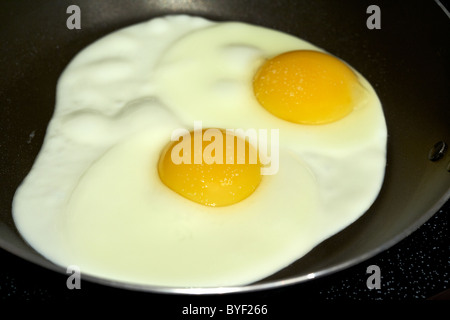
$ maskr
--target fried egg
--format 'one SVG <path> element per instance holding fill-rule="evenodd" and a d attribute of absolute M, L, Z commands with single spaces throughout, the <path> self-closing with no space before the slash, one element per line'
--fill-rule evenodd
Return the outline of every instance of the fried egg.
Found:
<path fill-rule="evenodd" d="M 77 265 L 82 273 L 119 282 L 166 287 L 216 287 L 245 285 L 264 279 L 299 259 L 321 242 L 343 229 L 364 214 L 375 200 L 382 186 L 386 161 L 387 132 L 382 107 L 374 89 L 365 78 L 347 63 L 306 41 L 278 31 L 238 22 L 214 22 L 199 17 L 177 15 L 158 18 L 119 30 L 99 40 L 80 52 L 67 67 L 58 82 L 56 105 L 42 148 L 30 172 L 15 194 L 13 205 L 13 217 L 19 232 L 30 245 L 48 259 L 61 266 Z M 248 155 L 256 154 L 254 163 L 236 162 L 239 142 Z M 201 154 L 199 163 L 175 163 L 174 153 L 194 162 L 198 149 Z M 211 152 L 211 145 L 232 140 L 233 145 L 220 147 Z M 200 140 L 200 149 L 193 148 Z M 189 146 L 180 152 L 183 143 Z"/>

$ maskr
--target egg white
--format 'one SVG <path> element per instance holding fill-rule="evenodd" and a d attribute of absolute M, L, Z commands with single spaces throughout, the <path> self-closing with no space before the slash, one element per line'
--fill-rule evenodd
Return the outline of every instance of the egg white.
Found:
<path fill-rule="evenodd" d="M 300 148 L 319 149 L 323 152 L 339 152 L 353 146 L 358 146 L 368 140 L 384 149 L 387 130 L 381 105 L 373 88 L 367 80 L 355 70 L 365 92 L 364 97 L 354 106 L 355 110 L 348 116 L 341 120 L 327 125 L 317 126 L 300 125 L 277 118 L 260 106 L 253 93 L 252 82 L 254 75 L 264 61 L 284 52 L 295 50 L 311 50 L 326 52 L 306 41 L 278 31 L 238 22 L 226 22 L 190 33 L 170 46 L 155 66 L 153 78 L 156 94 L 174 113 L 189 124 L 200 119 L 213 120 L 216 127 L 229 128 L 275 128 L 282 129 L 280 137 L 290 144 Z"/>
<path fill-rule="evenodd" d="M 386 150 L 387 130 L 381 103 L 373 87 L 358 71 L 352 68 L 361 83 L 363 94 L 354 106 L 354 110 L 342 120 L 325 125 L 300 125 L 277 118 L 264 109 L 257 101 L 253 92 L 252 81 L 255 73 L 264 61 L 284 52 L 296 50 L 326 51 L 304 40 L 273 30 L 238 22 L 226 22 L 190 33 L 172 45 L 165 53 L 156 65 L 154 74 L 155 90 L 162 101 L 181 118 L 193 121 L 200 119 L 209 119 L 208 126 L 226 128 L 236 128 L 279 129 L 280 150 L 289 150 L 303 161 L 313 173 L 319 186 L 319 194 L 323 211 L 329 215 L 329 229 L 327 224 L 317 236 L 312 238 L 312 242 L 337 232 L 361 216 L 370 206 L 378 195 L 383 181 L 386 162 Z M 280 158 L 280 167 L 284 165 Z M 195 81 L 191 80 L 195 74 Z"/>
<path fill-rule="evenodd" d="M 231 206 L 215 208 L 195 203 L 178 195 L 161 183 L 157 170 L 160 151 L 166 144 L 170 128 L 165 130 L 150 129 L 137 135 L 114 147 L 92 166 L 79 182 L 65 210 L 66 217 L 63 231 L 70 249 L 81 269 L 95 275 L 130 282 L 167 286 L 207 287 L 243 284 L 258 280 L 285 266 L 310 249 L 310 239 L 313 234 L 320 231 L 323 217 L 318 209 L 317 186 L 309 170 L 295 158 L 284 155 L 285 161 L 278 174 L 265 178 L 255 192 L 247 199 Z M 292 210 L 292 199 L 296 199 L 295 210 Z M 296 167 L 295 172 L 289 172 L 291 167 Z"/>
<path fill-rule="evenodd" d="M 77 264 L 83 273 L 120 281 L 151 285 L 201 287 L 241 285 L 260 280 L 297 260 L 319 243 L 347 226 L 363 214 L 374 201 L 382 185 L 385 165 L 387 131 L 381 106 L 373 87 L 358 73 L 367 95 L 349 116 L 335 123 L 322 126 L 301 126 L 276 118 L 258 105 L 251 90 L 251 78 L 262 61 L 276 54 L 297 49 L 323 50 L 295 37 L 276 31 L 241 23 L 215 23 L 198 17 L 169 16 L 155 19 L 117 31 L 96 42 L 78 54 L 64 72 L 58 84 L 56 108 L 41 151 L 30 173 L 17 191 L 13 205 L 14 219 L 19 231 L 28 243 L 52 261 L 63 266 Z M 207 127 L 280 130 L 280 161 L 278 174 L 265 176 L 254 194 L 235 205 L 219 208 L 205 207 L 183 198 L 163 185 L 157 174 L 157 160 L 172 131 L 180 127 L 190 128 L 198 119 Z"/>
<path fill-rule="evenodd" d="M 84 173 L 102 154 L 116 143 L 139 129 L 167 122 L 170 113 L 153 94 L 153 87 L 149 80 L 152 69 L 157 60 L 170 44 L 191 31 L 214 24 L 202 18 L 179 15 L 154 19 L 116 31 L 98 40 L 87 47 L 74 57 L 62 74 L 57 85 L 55 109 L 47 129 L 43 145 L 29 173 L 17 190 L 12 203 L 12 211 L 15 224 L 25 241 L 48 259 L 60 265 L 76 264 L 65 246 L 60 225 L 61 214 L 80 178 Z M 151 115 L 141 116 L 148 111 Z"/>

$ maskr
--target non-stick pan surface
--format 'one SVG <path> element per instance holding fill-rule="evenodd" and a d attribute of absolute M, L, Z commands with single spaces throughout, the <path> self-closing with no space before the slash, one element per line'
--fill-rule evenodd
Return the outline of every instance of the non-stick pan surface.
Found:
<path fill-rule="evenodd" d="M 161 15 L 182 13 L 202 16 L 214 20 L 237 20 L 278 29 L 303 38 L 346 60 L 364 75 L 374 86 L 382 102 L 388 126 L 388 157 L 385 181 L 378 199 L 366 214 L 343 231 L 322 243 L 302 259 L 267 279 L 243 288 L 233 288 L 229 291 L 262 289 L 300 282 L 348 267 L 364 260 L 388 248 L 410 234 L 435 213 L 449 197 L 450 178 L 449 167 L 450 157 L 439 142 L 450 143 L 450 19 L 436 2 L 429 0 L 408 2 L 390 1 L 377 1 L 381 14 L 381 29 L 369 29 L 366 24 L 369 14 L 366 9 L 373 3 L 365 1 L 271 1 L 267 0 L 119 1 L 37 1 L 1 1 L 0 6 L 0 71 L 0 246 L 25 259 L 53 270 L 66 272 L 47 261 L 24 242 L 15 227 L 11 214 L 11 203 L 16 189 L 29 171 L 41 147 L 47 125 L 54 108 L 56 83 L 61 72 L 75 54 L 100 37 L 114 30 Z M 74 4 L 81 8 L 81 29 L 66 28 L 67 8 Z M 431 162 L 429 152 L 435 146 L 440 159 Z M 164 288 L 135 288 L 150 291 L 171 291 Z M 97 279 L 90 279 L 97 282 L 118 286 L 123 285 Z"/>

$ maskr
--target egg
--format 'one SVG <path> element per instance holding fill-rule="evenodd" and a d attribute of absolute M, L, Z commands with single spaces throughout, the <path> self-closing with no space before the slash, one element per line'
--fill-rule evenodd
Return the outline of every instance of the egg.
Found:
<path fill-rule="evenodd" d="M 169 287 L 216 287 L 245 285 L 264 279 L 299 259 L 321 242 L 354 222 L 373 204 L 382 186 L 386 161 L 387 131 L 381 104 L 374 89 L 364 77 L 347 63 L 306 41 L 275 30 L 238 22 L 214 22 L 199 17 L 176 15 L 157 18 L 113 32 L 81 51 L 67 67 L 58 82 L 56 105 L 42 148 L 30 172 L 17 191 L 13 203 L 13 217 L 19 232 L 29 244 L 48 259 L 61 266 L 77 265 L 83 274 L 125 283 Z"/>

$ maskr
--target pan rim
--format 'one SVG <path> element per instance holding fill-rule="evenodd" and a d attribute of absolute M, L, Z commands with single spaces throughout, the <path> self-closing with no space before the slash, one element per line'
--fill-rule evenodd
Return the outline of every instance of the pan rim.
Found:
<path fill-rule="evenodd" d="M 437 201 L 422 214 L 420 218 L 413 223 L 402 232 L 396 235 L 376 248 L 364 254 L 357 257 L 328 268 L 323 268 L 315 273 L 293 277 L 286 280 L 276 280 L 265 282 L 233 287 L 193 288 L 164 287 L 160 286 L 144 285 L 115 281 L 94 276 L 88 275 L 81 275 L 84 280 L 121 289 L 129 289 L 139 291 L 172 294 L 188 294 L 201 295 L 231 293 L 238 293 L 250 292 L 273 289 L 291 285 L 300 284 L 307 281 L 327 276 L 356 265 L 371 258 L 395 245 L 418 229 L 427 221 L 438 212 L 438 211 L 450 198 L 450 190 L 447 190 Z M 59 273 L 66 274 L 65 269 L 49 261 L 25 242 L 25 245 L 29 247 L 40 256 L 34 257 L 25 253 L 18 247 L 0 238 L 0 248 L 14 255 L 34 264 Z M 450 20 L 449 13 L 439 0 L 435 0 L 435 3 L 442 9 Z M 41 256 L 44 260 L 38 258 Z"/>
<path fill-rule="evenodd" d="M 376 248 L 357 257 L 327 268 L 323 268 L 315 272 L 286 279 L 280 279 L 264 282 L 264 279 L 258 282 L 240 286 L 208 287 L 175 287 L 148 285 L 114 280 L 86 274 L 82 274 L 82 280 L 119 289 L 129 290 L 141 292 L 166 294 L 197 295 L 231 294 L 234 293 L 247 293 L 274 289 L 294 285 L 298 285 L 316 279 L 325 277 L 357 265 L 387 250 L 406 238 L 421 227 L 427 221 L 437 213 L 450 199 L 450 189 L 445 193 L 414 223 L 403 231 Z M 32 251 L 38 254 L 43 260 L 31 257 L 21 252 L 21 250 L 0 239 L 0 247 L 6 251 L 24 260 L 49 270 L 62 274 L 67 274 L 64 268 L 48 260 L 34 249 L 27 242 L 26 244 Z"/>

